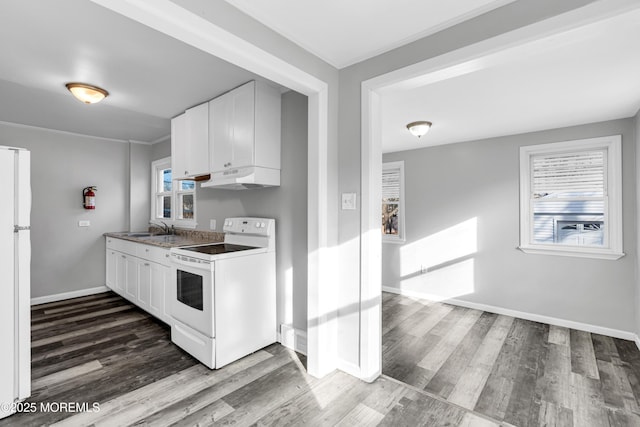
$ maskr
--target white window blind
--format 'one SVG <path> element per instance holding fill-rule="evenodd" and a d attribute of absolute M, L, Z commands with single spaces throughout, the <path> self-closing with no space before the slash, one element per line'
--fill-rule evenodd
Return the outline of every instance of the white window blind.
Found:
<path fill-rule="evenodd" d="M 400 198 L 400 168 L 394 169 L 383 170 L 382 179 L 382 198 L 383 202 L 398 202 Z"/>
<path fill-rule="evenodd" d="M 532 192 L 534 198 L 549 197 L 565 198 L 570 197 L 601 197 L 605 196 L 605 161 L 606 154 L 604 150 L 595 150 L 555 155 L 532 156 L 533 185 Z"/>
<path fill-rule="evenodd" d="M 619 135 L 520 147 L 521 210 L 520 232 L 521 236 L 520 250 L 530 253 L 555 253 L 561 255 L 615 259 L 623 256 L 622 248 L 621 139 Z"/>
<path fill-rule="evenodd" d="M 381 222 L 382 238 L 383 242 L 392 242 L 401 243 L 405 241 L 404 231 L 405 227 L 404 220 L 404 161 L 384 163 L 382 173 L 382 215 Z"/>

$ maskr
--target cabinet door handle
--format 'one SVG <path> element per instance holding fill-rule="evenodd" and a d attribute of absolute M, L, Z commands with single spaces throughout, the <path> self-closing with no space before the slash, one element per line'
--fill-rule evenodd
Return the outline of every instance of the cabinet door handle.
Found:
<path fill-rule="evenodd" d="M 149 252 L 149 251 L 148 247 L 146 250 L 145 248 L 145 252 Z"/>
<path fill-rule="evenodd" d="M 184 175 L 188 175 L 188 171 L 185 170 Z"/>
<path fill-rule="evenodd" d="M 151 264 L 148 263 L 144 263 L 144 266 L 148 266 Z"/>
<path fill-rule="evenodd" d="M 126 256 L 125 255 L 121 255 L 122 258 L 125 259 L 126 259 Z"/>

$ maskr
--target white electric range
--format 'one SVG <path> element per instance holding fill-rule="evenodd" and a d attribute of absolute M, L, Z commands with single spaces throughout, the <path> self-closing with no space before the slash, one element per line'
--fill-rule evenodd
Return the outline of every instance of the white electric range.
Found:
<path fill-rule="evenodd" d="M 275 220 L 262 218 L 227 218 L 224 223 L 225 241 L 221 243 L 174 248 L 170 250 L 174 271 L 174 282 L 168 293 L 169 312 L 172 318 L 171 340 L 211 369 L 216 369 L 275 342 L 277 338 L 276 311 L 275 234 Z"/>

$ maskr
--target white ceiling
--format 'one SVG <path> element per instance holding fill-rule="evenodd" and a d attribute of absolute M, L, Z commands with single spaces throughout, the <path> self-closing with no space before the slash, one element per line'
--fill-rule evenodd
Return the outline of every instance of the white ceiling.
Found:
<path fill-rule="evenodd" d="M 382 136 L 384 152 L 400 151 L 428 146 L 530 132 L 634 116 L 640 108 L 640 9 L 496 54 L 489 58 L 484 58 L 462 75 L 422 86 L 397 88 L 382 96 Z M 429 133 L 420 139 L 413 136 L 406 130 L 406 124 L 418 120 L 428 120 L 434 123 Z"/>
<path fill-rule="evenodd" d="M 0 121 L 4 121 L 116 139 L 151 142 L 167 137 L 170 132 L 170 118 L 187 108 L 207 100 L 256 77 L 250 73 L 86 0 L 16 0 L 0 2 Z M 64 85 L 72 80 L 101 86 L 110 92 L 110 96 L 99 104 L 85 105 L 71 97 Z"/>
<path fill-rule="evenodd" d="M 226 0 L 226 1 L 337 68 L 343 68 L 416 40 L 516 0 L 457 0 L 453 1 L 431 0 L 274 0 L 265 1 L 244 0 Z"/>
<path fill-rule="evenodd" d="M 258 76 L 252 74 L 86 0 L 0 1 L 0 120 L 115 139 L 153 142 L 169 136 L 170 119 L 188 107 L 198 104 Z M 633 116 L 640 105 L 640 8 L 634 12 L 482 59 L 481 65 L 463 75 L 426 84 L 400 85 L 382 94 L 384 151 L 395 151 Z M 513 0 L 458 0 L 454 2 L 415 0 L 381 1 L 351 0 L 347 1 L 273 0 L 257 2 L 226 0 L 241 8 L 252 6 L 254 18 L 268 9 L 269 15 L 262 20 L 300 44 L 339 65 L 361 60 Z M 105 87 L 112 95 L 100 104 L 87 106 L 71 98 L 63 84 L 70 81 L 81 81 Z M 405 124 L 417 120 L 433 120 L 433 130 L 420 140 L 408 134 Z M 430 13 L 423 13 L 428 4 Z"/>

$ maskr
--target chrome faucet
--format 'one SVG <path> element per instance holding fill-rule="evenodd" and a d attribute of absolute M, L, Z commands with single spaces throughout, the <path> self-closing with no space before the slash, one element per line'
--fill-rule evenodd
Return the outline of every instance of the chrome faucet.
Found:
<path fill-rule="evenodd" d="M 160 224 L 150 221 L 149 224 L 158 227 L 162 229 L 164 234 L 168 235 L 170 234 L 174 234 L 174 229 L 173 224 L 171 227 L 163 221 L 159 221 Z"/>
<path fill-rule="evenodd" d="M 164 234 L 170 234 L 170 230 L 169 226 L 165 223 L 166 222 L 160 221 L 163 225 Z"/>

